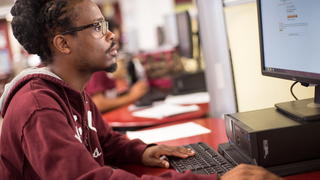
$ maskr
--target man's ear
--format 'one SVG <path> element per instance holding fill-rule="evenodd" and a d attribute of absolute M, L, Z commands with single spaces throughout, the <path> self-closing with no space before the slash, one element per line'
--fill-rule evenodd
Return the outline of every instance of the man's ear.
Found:
<path fill-rule="evenodd" d="M 66 54 L 70 54 L 71 52 L 71 47 L 70 49 L 68 41 L 66 37 L 62 35 L 56 35 L 53 39 L 53 45 L 57 50 L 58 51 L 61 53 Z"/>

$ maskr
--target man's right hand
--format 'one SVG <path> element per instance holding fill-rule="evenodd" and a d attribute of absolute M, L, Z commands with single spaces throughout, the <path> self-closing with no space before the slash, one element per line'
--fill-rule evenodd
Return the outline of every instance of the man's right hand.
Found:
<path fill-rule="evenodd" d="M 276 175 L 261 167 L 252 165 L 244 164 L 240 164 L 222 176 L 221 175 L 220 180 L 283 180 L 283 178 L 279 177 Z"/>

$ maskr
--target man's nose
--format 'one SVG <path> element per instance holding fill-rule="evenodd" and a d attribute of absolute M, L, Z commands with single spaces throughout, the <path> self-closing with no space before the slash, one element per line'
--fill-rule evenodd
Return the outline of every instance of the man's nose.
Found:
<path fill-rule="evenodd" d="M 114 41 L 115 39 L 115 34 L 108 30 L 108 31 L 106 35 L 106 41 Z"/>

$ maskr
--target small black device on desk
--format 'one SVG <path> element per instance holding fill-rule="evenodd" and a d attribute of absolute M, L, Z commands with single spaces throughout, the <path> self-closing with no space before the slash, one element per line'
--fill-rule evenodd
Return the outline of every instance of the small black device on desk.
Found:
<path fill-rule="evenodd" d="M 158 89 L 154 88 L 150 88 L 148 92 L 134 103 L 135 105 L 136 106 L 141 107 L 145 106 L 149 106 L 152 105 L 153 102 L 163 100 L 166 98 L 167 94 Z"/>
<path fill-rule="evenodd" d="M 173 85 L 172 94 L 175 95 L 185 94 L 197 92 L 202 92 L 207 90 L 206 85 L 205 79 L 205 75 L 204 71 L 198 71 L 200 72 L 190 73 L 186 73 L 174 76 L 173 79 Z"/>

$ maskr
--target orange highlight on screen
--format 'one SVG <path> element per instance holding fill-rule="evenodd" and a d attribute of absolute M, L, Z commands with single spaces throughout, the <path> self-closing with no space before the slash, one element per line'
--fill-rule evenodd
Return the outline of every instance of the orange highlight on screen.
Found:
<path fill-rule="evenodd" d="M 297 18 L 299 16 L 296 14 L 292 15 L 288 15 L 287 18 Z"/>

